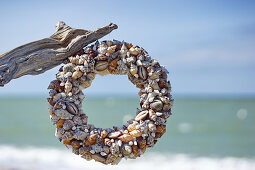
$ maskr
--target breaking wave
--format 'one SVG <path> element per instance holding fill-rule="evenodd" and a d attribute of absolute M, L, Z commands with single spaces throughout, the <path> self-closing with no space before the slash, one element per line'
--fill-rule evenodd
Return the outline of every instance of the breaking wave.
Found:
<path fill-rule="evenodd" d="M 92 161 L 87 161 L 74 154 L 69 150 L 63 150 L 52 148 L 35 148 L 35 147 L 17 148 L 12 146 L 2 145 L 0 147 L 0 170 L 11 170 L 9 169 L 21 170 L 25 169 L 48 170 L 52 169 L 57 170 L 68 170 L 72 169 L 77 170 L 97 170 L 101 169 L 108 170 L 132 170 L 137 169 L 156 170 L 154 169 L 163 170 L 200 170 L 204 169 L 209 170 L 248 170 L 255 169 L 255 158 L 248 158 L 226 157 L 222 158 L 206 157 L 193 157 L 186 154 L 177 154 L 155 153 L 147 153 L 140 158 L 138 158 L 135 160 L 122 160 L 119 165 L 105 165 Z"/>

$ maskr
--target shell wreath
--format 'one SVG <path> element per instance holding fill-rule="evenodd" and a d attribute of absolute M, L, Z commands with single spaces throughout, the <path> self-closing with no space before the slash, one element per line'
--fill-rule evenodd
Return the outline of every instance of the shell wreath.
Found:
<path fill-rule="evenodd" d="M 144 153 L 148 147 L 153 147 L 157 141 L 166 131 L 166 120 L 171 114 L 171 109 L 173 102 L 172 98 L 170 94 L 171 86 L 167 78 L 168 71 L 156 60 L 151 58 L 143 48 L 124 42 L 114 40 L 112 41 L 106 41 L 98 42 L 80 51 L 75 55 L 69 57 L 56 75 L 56 80 L 53 80 L 48 87 L 50 98 L 48 97 L 50 118 L 54 125 L 56 125 L 56 137 L 65 144 L 68 148 L 72 148 L 72 152 L 87 160 L 93 160 L 106 164 L 118 164 L 123 157 L 127 158 L 134 159 Z M 128 120 L 126 124 L 121 127 L 107 128 L 105 129 L 96 127 L 92 124 L 87 124 L 88 118 L 82 109 L 82 102 L 85 97 L 82 90 L 90 86 L 96 74 L 103 75 L 111 74 L 122 75 L 128 75 L 129 80 L 140 89 L 139 93 L 141 109 L 137 109 L 135 119 Z"/>

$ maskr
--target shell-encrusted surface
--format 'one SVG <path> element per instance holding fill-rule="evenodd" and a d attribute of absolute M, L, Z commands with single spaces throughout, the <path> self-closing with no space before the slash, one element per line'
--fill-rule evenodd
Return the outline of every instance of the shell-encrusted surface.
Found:
<path fill-rule="evenodd" d="M 50 118 L 53 124 L 56 125 L 56 137 L 65 145 L 72 148 L 72 152 L 87 160 L 94 160 L 106 164 L 118 164 L 123 157 L 133 159 L 140 156 L 145 152 L 147 148 L 154 146 L 159 138 L 166 132 L 166 120 L 171 114 L 171 108 L 173 104 L 172 96 L 170 95 L 171 85 L 167 78 L 168 71 L 156 60 L 151 58 L 145 50 L 138 46 L 134 46 L 130 43 L 122 42 L 115 40 L 111 41 L 107 40 L 100 43 L 98 42 L 89 46 L 74 56 L 71 56 L 66 60 L 64 65 L 56 75 L 56 79 L 51 82 L 48 88 L 50 97 L 48 97 Z M 140 89 L 139 94 L 141 108 L 137 109 L 135 118 L 130 120 L 123 126 L 104 129 L 95 127 L 93 124 L 88 124 L 88 117 L 82 109 L 82 101 L 86 98 L 82 91 L 91 86 L 96 74 L 103 75 L 111 74 L 122 75 L 128 75 L 129 80 Z"/>

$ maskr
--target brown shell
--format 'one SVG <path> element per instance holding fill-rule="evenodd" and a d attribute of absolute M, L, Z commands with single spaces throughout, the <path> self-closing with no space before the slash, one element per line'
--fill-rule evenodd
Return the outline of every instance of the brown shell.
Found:
<path fill-rule="evenodd" d="M 108 66 L 108 62 L 106 61 L 100 61 L 96 63 L 95 67 L 96 71 L 101 71 L 105 70 Z"/>
<path fill-rule="evenodd" d="M 71 145 L 71 140 L 67 139 L 63 139 L 63 144 L 66 145 Z"/>
<path fill-rule="evenodd" d="M 91 148 L 84 146 L 86 147 L 80 147 L 79 149 L 79 153 L 82 155 L 89 153 L 90 149 Z"/>
<path fill-rule="evenodd" d="M 51 106 L 54 106 L 55 105 L 55 101 L 54 103 L 53 98 L 47 98 L 47 100 Z"/>
<path fill-rule="evenodd" d="M 156 127 L 156 132 L 163 134 L 166 132 L 166 126 L 164 125 L 159 125 L 157 126 Z"/>
<path fill-rule="evenodd" d="M 108 137 L 112 139 L 117 139 L 122 133 L 119 131 L 114 131 L 116 132 L 112 132 L 108 134 Z"/>
<path fill-rule="evenodd" d="M 136 121 L 145 120 L 148 116 L 148 112 L 149 111 L 145 110 L 143 111 L 142 111 L 137 115 L 135 119 Z"/>
<path fill-rule="evenodd" d="M 78 110 L 77 106 L 73 103 L 66 103 L 66 110 L 70 113 L 74 115 L 78 114 L 79 111 Z"/>
<path fill-rule="evenodd" d="M 145 147 L 146 147 L 146 140 L 145 140 L 141 137 L 140 137 L 136 139 L 137 141 L 138 147 L 141 149 Z"/>
<path fill-rule="evenodd" d="M 128 126 L 127 129 L 129 132 L 134 131 L 132 130 L 136 130 L 136 125 L 134 121 L 133 123 Z"/>
<path fill-rule="evenodd" d="M 134 131 L 130 132 L 130 135 L 134 137 L 140 137 L 142 134 L 143 133 L 139 130 L 132 130 Z"/>
<path fill-rule="evenodd" d="M 75 71 L 74 73 L 73 71 L 72 78 L 74 80 L 75 80 L 81 77 L 82 77 L 83 73 L 84 72 L 79 71 Z"/>
<path fill-rule="evenodd" d="M 85 140 L 85 146 L 87 146 L 95 144 L 97 140 L 97 135 L 95 134 L 92 135 L 91 134 L 87 140 Z"/>
<path fill-rule="evenodd" d="M 148 76 L 147 70 L 142 66 L 139 66 L 138 69 L 138 74 L 141 79 L 146 80 Z"/>
<path fill-rule="evenodd" d="M 137 145 L 132 145 L 132 151 L 135 157 L 139 156 L 139 150 L 137 149 L 139 149 Z"/>
<path fill-rule="evenodd" d="M 72 147 L 77 149 L 78 147 L 79 149 L 80 145 L 81 141 L 76 140 L 72 140 L 71 143 Z"/>
<path fill-rule="evenodd" d="M 163 107 L 163 103 L 159 100 L 155 100 L 154 102 L 150 104 L 150 108 L 151 108 L 155 111 L 161 111 Z"/>
<path fill-rule="evenodd" d="M 101 137 L 104 139 L 106 136 L 107 138 L 108 132 L 105 130 L 103 130 L 101 133 Z"/>
<path fill-rule="evenodd" d="M 124 134 L 121 136 L 117 138 L 119 139 L 123 142 L 128 142 L 133 140 L 134 139 L 131 135 L 125 134 Z"/>
<path fill-rule="evenodd" d="M 104 144 L 107 146 L 111 146 L 111 140 L 109 138 L 105 138 L 104 140 Z"/>
<path fill-rule="evenodd" d="M 56 127 L 59 128 L 63 128 L 63 125 L 65 121 L 64 119 L 59 119 L 56 124 Z"/>
<path fill-rule="evenodd" d="M 115 69 L 116 68 L 118 64 L 119 58 L 116 58 L 112 60 L 109 62 L 109 65 L 110 67 Z"/>

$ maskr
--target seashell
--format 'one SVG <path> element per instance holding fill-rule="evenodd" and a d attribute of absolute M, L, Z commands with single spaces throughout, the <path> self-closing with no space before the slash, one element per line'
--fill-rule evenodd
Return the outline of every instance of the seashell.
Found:
<path fill-rule="evenodd" d="M 72 76 L 72 72 L 68 72 L 63 76 L 66 78 L 71 77 Z"/>
<path fill-rule="evenodd" d="M 163 112 L 163 116 L 165 119 L 169 118 L 172 114 L 169 112 Z"/>
<path fill-rule="evenodd" d="M 71 114 L 67 111 L 62 109 L 57 109 L 59 110 L 54 110 L 55 115 L 59 117 L 61 119 L 72 119 L 73 115 Z"/>
<path fill-rule="evenodd" d="M 155 139 L 157 139 L 161 137 L 164 133 L 156 133 L 155 135 Z"/>
<path fill-rule="evenodd" d="M 63 88 L 65 87 L 61 86 L 60 85 L 61 82 L 58 80 L 55 80 L 51 81 L 48 87 L 48 89 L 54 89 L 58 92 L 61 92 L 65 89 Z"/>
<path fill-rule="evenodd" d="M 110 54 L 114 53 L 116 49 L 117 45 L 112 46 L 108 47 L 108 48 L 106 52 Z"/>
<path fill-rule="evenodd" d="M 147 139 L 147 142 L 146 143 L 148 147 L 150 147 L 154 146 L 154 138 L 151 136 L 150 135 Z"/>
<path fill-rule="evenodd" d="M 106 44 L 108 47 L 112 46 L 113 42 L 109 40 L 108 41 L 107 39 Z"/>
<path fill-rule="evenodd" d="M 56 127 L 59 128 L 63 128 L 63 125 L 65 121 L 64 119 L 59 119 L 56 123 Z"/>
<path fill-rule="evenodd" d="M 122 133 L 119 131 L 114 131 L 116 132 L 112 132 L 108 134 L 108 137 L 112 139 L 117 139 Z"/>
<path fill-rule="evenodd" d="M 103 148 L 103 152 L 106 152 L 104 153 L 109 154 L 110 150 L 110 148 L 108 146 L 104 146 Z"/>
<path fill-rule="evenodd" d="M 153 101 L 155 97 L 154 93 L 149 93 L 147 97 L 147 100 L 146 101 L 150 102 L 154 102 Z"/>
<path fill-rule="evenodd" d="M 85 146 L 87 146 L 95 144 L 97 140 L 97 135 L 95 134 L 90 135 L 89 137 L 85 142 Z"/>
<path fill-rule="evenodd" d="M 79 112 L 78 108 L 77 107 L 74 103 L 68 103 L 70 102 L 66 103 L 66 110 L 70 113 L 74 115 L 78 114 Z"/>
<path fill-rule="evenodd" d="M 74 126 L 74 122 L 71 120 L 66 120 L 63 125 L 63 129 L 68 130 L 69 130 Z"/>
<path fill-rule="evenodd" d="M 121 57 L 125 58 L 127 54 L 128 49 L 127 48 L 125 44 L 123 44 L 121 48 L 120 53 Z"/>
<path fill-rule="evenodd" d="M 105 54 L 107 52 L 108 46 L 105 44 L 101 44 L 101 46 L 100 44 L 97 50 L 98 52 L 99 53 Z"/>
<path fill-rule="evenodd" d="M 69 72 L 73 72 L 74 68 L 74 65 L 71 63 L 67 63 L 69 64 L 65 64 L 63 67 L 63 72 L 65 73 Z"/>
<path fill-rule="evenodd" d="M 132 130 L 136 130 L 136 123 L 134 122 L 128 126 L 127 129 L 129 132 L 134 131 Z"/>
<path fill-rule="evenodd" d="M 91 81 L 85 81 L 81 83 L 80 86 L 85 89 L 91 86 Z"/>
<path fill-rule="evenodd" d="M 159 100 L 155 100 L 154 102 L 150 104 L 150 108 L 156 111 L 161 111 L 163 107 L 163 103 Z"/>
<path fill-rule="evenodd" d="M 98 162 L 100 162 L 104 164 L 106 164 L 106 159 L 104 157 L 99 154 L 94 154 L 90 157 L 93 157 L 91 158 Z"/>
<path fill-rule="evenodd" d="M 90 73 L 86 75 L 88 76 L 87 77 L 90 81 L 94 80 L 96 74 L 94 73 Z"/>
<path fill-rule="evenodd" d="M 141 49 L 137 47 L 131 47 L 129 50 L 130 54 L 134 56 L 137 56 L 141 51 Z"/>
<path fill-rule="evenodd" d="M 142 152 L 142 153 L 146 153 L 145 152 L 147 148 L 145 147 L 140 149 Z"/>
<path fill-rule="evenodd" d="M 87 124 L 88 118 L 86 115 L 87 114 L 81 114 L 80 116 L 82 124 Z"/>
<path fill-rule="evenodd" d="M 135 120 L 137 121 L 144 120 L 147 118 L 148 114 L 148 110 L 145 110 L 141 112 L 136 116 Z"/>
<path fill-rule="evenodd" d="M 150 121 L 148 124 L 148 128 L 150 132 L 155 132 L 156 130 L 156 125 L 152 122 Z"/>
<path fill-rule="evenodd" d="M 133 137 L 132 136 L 127 134 L 124 134 L 119 137 L 117 138 L 119 139 L 123 142 L 128 142 L 133 140 Z"/>
<path fill-rule="evenodd" d="M 132 147 L 127 144 L 123 144 L 125 145 L 122 145 L 121 149 L 121 153 L 125 156 L 126 156 L 130 155 L 132 151 Z"/>
<path fill-rule="evenodd" d="M 62 109 L 63 105 L 65 105 L 63 101 L 58 101 L 54 106 L 53 108 L 54 110 L 58 109 Z"/>
<path fill-rule="evenodd" d="M 141 60 L 137 60 L 136 63 L 137 66 L 142 66 L 143 64 Z"/>
<path fill-rule="evenodd" d="M 110 139 L 109 138 L 105 138 L 104 140 L 104 144 L 108 146 L 112 146 L 110 145 L 112 144 Z"/>
<path fill-rule="evenodd" d="M 101 133 L 102 140 L 103 139 L 106 137 L 107 137 L 108 133 L 106 130 L 105 130 L 104 129 Z"/>
<path fill-rule="evenodd" d="M 82 125 L 82 121 L 80 116 L 76 115 L 73 117 L 73 123 L 76 125 Z"/>
<path fill-rule="evenodd" d="M 143 66 L 139 66 L 138 69 L 138 74 L 141 79 L 146 80 L 147 78 L 147 71 Z"/>
<path fill-rule="evenodd" d="M 142 136 L 142 132 L 139 130 L 134 130 L 130 132 L 130 135 L 134 137 L 138 137 Z"/>
<path fill-rule="evenodd" d="M 116 68 L 118 64 L 119 58 L 116 58 L 114 59 L 109 62 L 109 67 L 111 67 L 111 69 L 115 69 Z"/>
<path fill-rule="evenodd" d="M 157 70 L 157 71 L 152 73 L 149 77 L 152 81 L 153 80 L 158 79 L 161 73 L 161 70 Z"/>
<path fill-rule="evenodd" d="M 164 125 L 160 125 L 156 126 L 156 132 L 159 133 L 164 134 L 166 131 L 166 126 Z"/>
<path fill-rule="evenodd" d="M 88 161 L 92 160 L 92 154 L 91 153 L 87 153 L 83 155 L 82 154 L 82 158 L 86 159 Z"/>
<path fill-rule="evenodd" d="M 51 106 L 54 106 L 55 105 L 55 101 L 54 103 L 53 98 L 47 98 L 47 100 Z"/>
<path fill-rule="evenodd" d="M 71 140 L 67 139 L 63 139 L 63 144 L 66 145 L 71 145 Z"/>
<path fill-rule="evenodd" d="M 136 145 L 132 145 L 132 153 L 133 153 L 135 157 L 139 156 L 138 146 Z"/>
<path fill-rule="evenodd" d="M 160 88 L 157 82 L 156 81 L 152 81 L 151 86 L 154 90 L 159 90 Z"/>
<path fill-rule="evenodd" d="M 82 155 L 89 153 L 90 149 L 91 148 L 84 146 L 86 147 L 80 147 L 79 149 L 79 153 Z"/>
<path fill-rule="evenodd" d="M 68 93 L 72 90 L 72 85 L 68 80 L 65 84 L 65 92 Z"/>
<path fill-rule="evenodd" d="M 151 65 L 154 66 L 159 64 L 157 60 L 153 59 L 152 60 Z"/>
<path fill-rule="evenodd" d="M 137 74 L 138 70 L 136 65 L 132 64 L 131 63 L 130 72 L 133 76 L 134 75 Z"/>
<path fill-rule="evenodd" d="M 171 88 L 171 87 L 167 81 L 163 79 L 159 79 L 158 86 L 159 84 L 159 87 L 163 89 L 164 88 L 168 89 Z"/>
<path fill-rule="evenodd" d="M 81 141 L 76 140 L 72 140 L 71 142 L 71 146 L 76 149 L 78 149 L 80 146 Z"/>
<path fill-rule="evenodd" d="M 100 152 L 100 155 L 104 156 L 108 155 L 104 152 Z"/>
<path fill-rule="evenodd" d="M 79 155 L 79 149 L 75 148 L 72 148 L 72 153 L 77 154 L 75 155 Z"/>
<path fill-rule="evenodd" d="M 77 131 L 74 135 L 73 137 L 78 140 L 84 140 L 88 135 L 88 134 L 82 131 Z"/>
<path fill-rule="evenodd" d="M 83 74 L 84 73 L 78 70 L 74 72 L 73 71 L 72 78 L 72 79 L 76 80 L 76 79 L 80 78 Z"/>
<path fill-rule="evenodd" d="M 116 165 L 120 162 L 122 158 L 121 157 L 117 157 L 111 164 L 112 165 Z"/>
<path fill-rule="evenodd" d="M 120 150 L 119 151 L 119 147 L 116 143 L 112 143 L 111 147 L 110 148 L 110 152 L 114 155 L 118 155 Z"/>
<path fill-rule="evenodd" d="M 136 58 L 133 56 L 126 58 L 127 63 L 135 63 L 136 62 Z"/>
<path fill-rule="evenodd" d="M 141 137 L 140 137 L 136 139 L 137 141 L 137 146 L 141 149 L 146 147 L 146 140 L 145 140 Z"/>
<path fill-rule="evenodd" d="M 161 116 L 164 114 L 161 112 L 156 112 L 156 115 L 160 117 Z"/>
<path fill-rule="evenodd" d="M 62 139 L 64 133 L 64 129 L 62 128 L 56 128 L 55 135 L 61 142 L 61 138 Z"/>
<path fill-rule="evenodd" d="M 100 61 L 96 63 L 95 67 L 96 71 L 101 71 L 105 70 L 108 66 L 108 62 L 106 61 Z"/>
<path fill-rule="evenodd" d="M 130 43 L 125 43 L 128 50 L 129 49 L 134 46 Z"/>
<path fill-rule="evenodd" d="M 63 139 L 65 139 L 72 140 L 73 138 L 73 132 L 71 132 L 65 131 L 64 136 L 63 134 Z M 64 127 L 63 129 L 65 130 Z"/>

